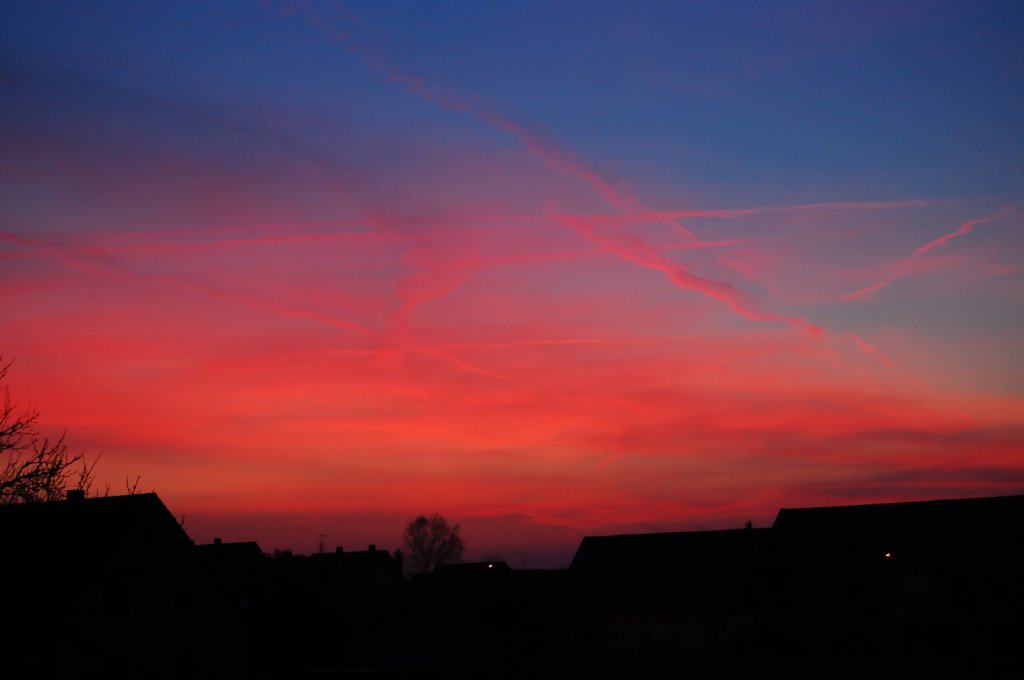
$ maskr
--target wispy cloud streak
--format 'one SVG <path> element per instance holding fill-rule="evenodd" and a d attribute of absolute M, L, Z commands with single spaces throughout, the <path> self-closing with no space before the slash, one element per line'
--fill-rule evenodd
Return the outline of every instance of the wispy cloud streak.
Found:
<path fill-rule="evenodd" d="M 576 215 L 590 222 L 613 225 L 638 223 L 690 218 L 731 219 L 755 215 L 770 214 L 860 211 L 878 211 L 931 206 L 938 202 L 921 199 L 909 199 L 900 201 L 869 202 L 832 202 L 743 208 L 693 209 L 666 211 L 644 211 L 613 214 L 594 214 Z"/>
<path fill-rule="evenodd" d="M 88 275 L 142 282 L 169 284 L 222 302 L 260 310 L 282 316 L 312 321 L 339 330 L 361 333 L 371 333 L 370 329 L 360 324 L 307 308 L 272 301 L 254 293 L 220 286 L 186 277 L 148 272 L 144 273 L 135 271 L 118 263 L 112 257 L 101 257 L 95 265 L 89 261 L 89 257 L 98 258 L 97 252 L 79 252 L 73 246 L 43 241 L 39 241 L 0 230 L 0 240 L 34 248 L 36 254 L 56 258 L 75 270 Z"/>
<path fill-rule="evenodd" d="M 723 303 L 736 314 L 749 320 L 761 322 L 785 322 L 817 338 L 823 329 L 801 317 L 792 317 L 762 310 L 748 293 L 728 283 L 706 278 L 693 274 L 682 265 L 669 260 L 644 240 L 636 235 L 619 233 L 609 234 L 600 232 L 581 219 L 562 218 L 568 225 L 612 254 L 641 267 L 661 272 L 677 287 L 697 292 Z"/>
<path fill-rule="evenodd" d="M 876 361 L 886 368 L 898 373 L 905 379 L 919 389 L 927 392 L 927 388 L 918 380 L 903 369 L 899 367 L 889 358 L 879 350 L 865 341 L 860 337 L 853 333 L 849 333 L 848 336 L 858 348 L 863 353 Z"/>
<path fill-rule="evenodd" d="M 894 275 L 865 287 L 846 294 L 843 299 L 852 300 L 872 294 L 887 287 L 899 279 L 908 275 L 910 271 L 910 266 L 916 259 L 956 238 L 968 234 L 977 226 L 996 221 L 1016 211 L 1013 206 L 1005 206 L 996 212 L 970 220 L 962 224 L 955 230 L 926 243 L 914 250 L 911 254 L 896 265 Z"/>
<path fill-rule="evenodd" d="M 976 226 L 994 221 L 1012 212 L 1012 208 L 1007 206 L 996 212 L 964 223 L 956 230 L 933 240 L 916 249 L 911 255 L 911 257 L 917 257 L 926 253 L 944 244 L 954 238 L 965 235 L 971 232 Z"/>
<path fill-rule="evenodd" d="M 440 108 L 468 115 L 510 135 L 527 151 L 553 170 L 579 179 L 589 184 L 611 209 L 647 216 L 647 221 L 659 221 L 667 223 L 692 242 L 700 243 L 699 237 L 679 222 L 684 213 L 654 213 L 636 199 L 623 191 L 577 155 L 551 142 L 527 126 L 478 103 L 452 94 L 420 77 L 404 72 L 386 61 L 376 52 L 346 32 L 336 32 L 333 37 L 389 81 L 402 85 L 408 92 L 432 102 Z M 638 236 L 624 235 L 614 238 L 599 233 L 580 219 L 562 219 L 575 230 L 610 253 L 639 266 L 660 271 L 677 287 L 699 293 L 723 303 L 736 314 L 749 320 L 763 322 L 785 322 L 815 336 L 820 335 L 821 328 L 800 317 L 791 317 L 762 310 L 749 294 L 729 283 L 699 276 L 688 271 L 685 267 L 669 262 Z"/>
<path fill-rule="evenodd" d="M 526 347 L 549 346 L 571 346 L 608 344 L 606 340 L 586 338 L 557 338 L 551 339 L 520 340 L 501 342 L 452 343 L 441 346 L 448 349 L 517 349 Z"/>

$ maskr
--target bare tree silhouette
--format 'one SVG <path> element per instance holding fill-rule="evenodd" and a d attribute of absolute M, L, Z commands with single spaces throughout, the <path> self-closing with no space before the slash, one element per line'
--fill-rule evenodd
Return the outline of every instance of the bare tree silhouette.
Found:
<path fill-rule="evenodd" d="M 21 411 L 11 399 L 8 388 L 4 386 L 2 403 L 0 407 L 0 504 L 23 503 L 64 499 L 67 489 L 78 489 L 88 494 L 94 482 L 93 471 L 98 458 L 90 462 L 81 454 L 70 454 L 63 434 L 52 442 L 44 436 L 41 440 L 35 426 L 40 413 L 31 406 Z M 0 355 L 0 384 L 5 379 L 12 362 L 4 363 Z"/>
<path fill-rule="evenodd" d="M 439 564 L 460 562 L 465 546 L 459 533 L 460 525 L 449 526 L 446 518 L 435 512 L 431 517 L 419 516 L 409 522 L 404 533 L 404 543 L 408 551 L 408 566 L 415 573 L 431 572 Z"/>

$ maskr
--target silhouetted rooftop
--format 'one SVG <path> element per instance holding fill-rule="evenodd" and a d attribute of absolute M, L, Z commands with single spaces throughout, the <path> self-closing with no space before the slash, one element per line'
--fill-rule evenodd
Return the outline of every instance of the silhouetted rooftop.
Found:
<path fill-rule="evenodd" d="M 787 532 L 796 531 L 826 534 L 836 534 L 839 530 L 856 534 L 874 531 L 897 532 L 954 532 L 1001 531 L 1011 527 L 1024 528 L 1024 495 L 993 497 L 805 508 L 785 508 L 780 510 L 773 525 L 774 529 Z"/>
<path fill-rule="evenodd" d="M 216 541 L 210 544 L 196 545 L 194 551 L 201 564 L 206 568 L 215 572 L 222 578 L 236 577 L 240 573 L 252 569 L 254 565 L 265 560 L 265 555 L 256 542 L 220 542 Z"/>
<path fill-rule="evenodd" d="M 731 529 L 727 530 L 687 532 L 672 532 L 584 537 L 570 566 L 570 571 L 599 570 L 614 572 L 629 572 L 665 568 L 676 569 L 683 563 L 733 562 L 763 546 L 767 540 L 770 529 Z"/>
<path fill-rule="evenodd" d="M 217 539 L 213 543 L 196 545 L 195 550 L 200 554 L 241 556 L 264 557 L 264 553 L 260 548 L 257 542 L 253 541 L 237 542 L 222 542 Z"/>
<path fill-rule="evenodd" d="M 88 498 L 37 503 L 0 505 L 0 526 L 4 539 L 0 550 L 16 551 L 38 549 L 57 550 L 75 548 L 80 550 L 91 547 L 102 549 L 115 545 L 134 543 L 160 542 L 190 547 L 193 543 L 179 523 L 154 492 L 130 495 Z"/>

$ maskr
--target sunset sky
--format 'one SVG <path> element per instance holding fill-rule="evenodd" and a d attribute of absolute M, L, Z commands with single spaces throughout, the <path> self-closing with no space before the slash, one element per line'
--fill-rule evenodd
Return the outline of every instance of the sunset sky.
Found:
<path fill-rule="evenodd" d="M 503 557 L 515 566 L 562 566 L 585 534 L 766 526 L 780 507 L 1024 493 L 1024 2 L 545 2 L 5 2 L 0 7 L 0 340 L 14 400 L 38 407 L 46 433 L 66 431 L 73 450 L 103 456 L 96 472 L 118 492 L 128 477 L 157 492 L 196 540 L 258 540 L 264 549 L 314 550 L 322 533 L 328 545 L 397 547 L 407 518 L 437 510 L 462 526 L 470 558 Z"/>

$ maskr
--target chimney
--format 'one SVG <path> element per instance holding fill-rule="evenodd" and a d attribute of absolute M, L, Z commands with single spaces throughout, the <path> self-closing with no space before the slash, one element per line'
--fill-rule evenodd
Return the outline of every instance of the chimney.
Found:
<path fill-rule="evenodd" d="M 223 540 L 219 537 L 215 537 L 213 540 L 213 544 L 216 545 L 221 545 Z"/>
<path fill-rule="evenodd" d="M 70 502 L 75 502 L 80 501 L 85 499 L 85 491 L 82 489 L 71 489 L 66 491 L 66 500 Z"/>
<path fill-rule="evenodd" d="M 369 552 L 375 552 L 376 550 L 376 545 L 374 544 L 369 544 L 368 548 L 369 550 Z"/>
<path fill-rule="evenodd" d="M 339 554 L 343 553 L 345 551 L 344 550 L 343 546 L 336 546 L 336 553 Z"/>

